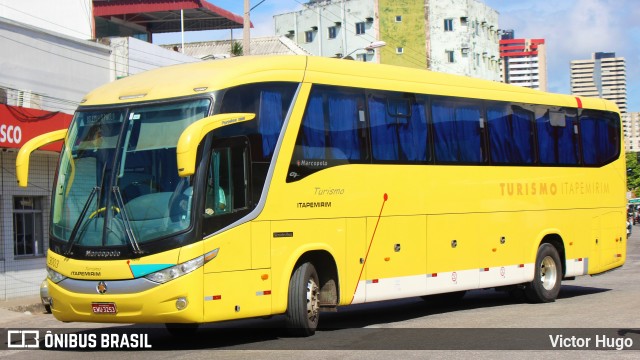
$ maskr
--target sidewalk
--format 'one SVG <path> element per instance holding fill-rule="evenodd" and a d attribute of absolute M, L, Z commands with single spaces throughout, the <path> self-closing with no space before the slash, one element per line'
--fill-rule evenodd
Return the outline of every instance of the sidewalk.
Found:
<path fill-rule="evenodd" d="M 39 295 L 32 295 L 30 296 L 15 298 L 0 301 L 0 318 L 3 322 L 6 319 L 15 315 L 21 316 L 26 314 L 29 315 L 37 315 L 46 314 Z"/>

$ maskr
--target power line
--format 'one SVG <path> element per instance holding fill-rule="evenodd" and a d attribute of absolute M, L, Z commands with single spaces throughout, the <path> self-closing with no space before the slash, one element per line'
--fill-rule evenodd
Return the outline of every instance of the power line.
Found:
<path fill-rule="evenodd" d="M 60 98 L 55 97 L 34 92 L 31 92 L 31 94 L 41 97 L 43 99 L 47 100 L 48 107 L 62 111 L 72 112 L 75 111 L 79 104 L 79 102 Z M 19 92 L 26 91 L 8 86 L 0 84 L 0 89 L 9 90 L 7 93 L 7 100 L 12 100 L 16 103 L 19 103 L 20 99 L 19 96 Z"/>
<path fill-rule="evenodd" d="M 119 69 L 112 68 L 109 66 L 103 66 L 93 63 L 84 61 L 57 53 L 24 43 L 8 37 L 0 35 L 0 37 L 18 44 L 38 50 L 46 53 L 64 58 L 89 65 L 113 71 L 118 71 Z M 97 55 L 88 54 L 56 43 L 39 39 L 35 39 L 48 45 L 64 49 L 70 52 L 74 52 L 82 55 L 86 57 L 92 58 L 108 62 L 109 58 L 104 58 Z M 171 60 L 178 64 L 183 63 L 178 60 L 153 54 L 136 49 L 131 48 L 128 50 L 134 50 L 148 55 Z M 135 59 L 136 62 L 154 67 L 166 66 L 163 64 L 153 63 L 145 61 L 141 59 Z M 141 67 L 128 64 L 128 68 L 144 71 L 150 70 L 149 68 Z M 126 75 L 131 75 L 131 72 L 127 71 Z"/>
<path fill-rule="evenodd" d="M 38 17 L 32 14 L 16 9 L 5 4 L 0 3 L 0 6 L 2 6 L 9 9 L 14 11 L 28 16 L 42 21 L 59 27 L 65 29 L 72 31 L 78 34 L 85 35 L 87 35 L 86 34 L 82 32 L 75 29 L 64 26 L 57 23 L 52 22 L 46 19 Z M 86 10 L 86 5 L 85 8 Z"/>

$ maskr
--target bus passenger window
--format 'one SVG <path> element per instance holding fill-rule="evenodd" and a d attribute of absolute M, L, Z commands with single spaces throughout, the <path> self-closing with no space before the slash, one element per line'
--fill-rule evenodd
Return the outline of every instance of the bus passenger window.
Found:
<path fill-rule="evenodd" d="M 539 153 L 541 165 L 574 165 L 578 163 L 578 144 L 577 137 L 575 133 L 576 124 L 574 115 L 566 114 L 562 109 L 560 111 L 542 107 L 536 108 L 536 117 Z M 554 120 L 553 118 L 564 118 L 565 122 Z"/>
<path fill-rule="evenodd" d="M 440 163 L 481 163 L 484 159 L 483 153 L 481 108 L 479 104 L 468 102 L 458 102 L 442 100 L 434 100 L 432 104 L 432 111 L 434 135 L 434 144 L 436 161 Z"/>
<path fill-rule="evenodd" d="M 599 111 L 585 111 L 580 118 L 580 137 L 582 145 L 583 157 L 584 164 L 591 166 L 602 166 L 616 159 L 620 150 L 620 121 L 605 112 Z"/>
<path fill-rule="evenodd" d="M 388 97 L 384 95 L 373 94 L 368 96 L 368 101 L 373 161 L 416 162 L 423 162 L 427 160 L 427 127 L 424 104 L 417 102 L 413 99 L 397 97 Z"/>
<path fill-rule="evenodd" d="M 367 158 L 365 135 L 361 130 L 365 127 L 364 114 L 364 99 L 361 91 L 351 91 L 334 88 L 326 89 L 321 86 L 312 91 L 303 120 L 302 126 L 297 143 L 302 147 L 302 155 L 304 159 L 321 159 L 346 160 L 350 162 L 363 160 Z"/>
<path fill-rule="evenodd" d="M 527 110 L 521 107 L 504 103 L 491 104 L 487 108 L 487 118 L 489 133 L 489 144 L 492 164 L 509 164 L 514 165 L 533 164 L 534 160 L 533 112 Z"/>

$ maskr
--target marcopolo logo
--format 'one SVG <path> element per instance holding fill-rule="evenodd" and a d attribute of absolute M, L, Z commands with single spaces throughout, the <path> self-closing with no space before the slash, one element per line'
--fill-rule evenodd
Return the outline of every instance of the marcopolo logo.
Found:
<path fill-rule="evenodd" d="M 20 144 L 22 140 L 22 130 L 19 126 L 0 124 L 0 143 Z"/>
<path fill-rule="evenodd" d="M 7 348 L 39 348 L 39 330 L 7 330 Z"/>
<path fill-rule="evenodd" d="M 111 331 L 107 329 L 57 329 L 53 330 L 21 329 L 7 329 L 7 344 L 6 349 L 148 349 L 152 348 L 150 341 L 149 334 L 139 329 L 133 332 Z M 5 349 L 1 344 L 0 350 Z"/>

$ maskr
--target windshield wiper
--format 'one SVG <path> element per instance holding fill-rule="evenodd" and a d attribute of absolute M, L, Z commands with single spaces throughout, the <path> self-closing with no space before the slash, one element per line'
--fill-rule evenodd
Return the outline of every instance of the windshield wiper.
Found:
<path fill-rule="evenodd" d="M 93 187 L 86 202 L 85 203 L 80 214 L 78 218 L 79 219 L 74 226 L 70 235 L 70 239 L 66 249 L 65 250 L 65 255 L 70 255 L 73 247 L 77 241 L 77 234 L 82 223 L 84 223 L 84 218 L 87 212 L 93 198 L 100 189 L 100 187 L 95 186 L 97 187 Z"/>
<path fill-rule="evenodd" d="M 134 254 L 139 255 L 144 253 L 136 239 L 132 228 L 131 227 L 130 222 L 124 203 L 120 190 L 118 186 L 114 186 L 111 191 L 113 192 L 121 214 L 125 229 L 125 232 L 130 243 Z"/>

